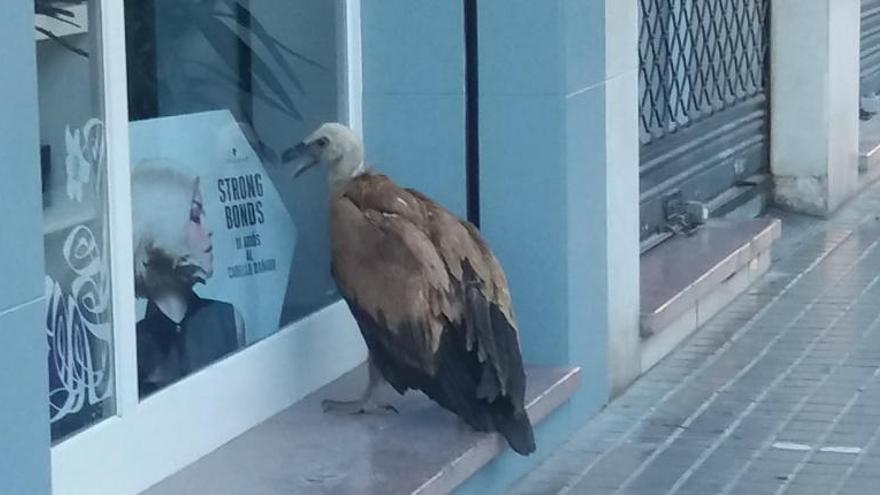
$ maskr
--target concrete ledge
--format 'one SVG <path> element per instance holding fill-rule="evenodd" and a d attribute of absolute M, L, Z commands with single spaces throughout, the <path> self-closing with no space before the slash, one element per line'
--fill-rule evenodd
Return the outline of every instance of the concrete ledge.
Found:
<path fill-rule="evenodd" d="M 857 193 L 860 192 L 880 178 L 880 144 L 880 116 L 875 116 L 871 119 L 866 121 L 860 121 L 859 126 L 859 171 L 857 187 Z"/>
<path fill-rule="evenodd" d="M 689 336 L 718 313 L 738 296 L 747 290 L 749 286 L 769 270 L 771 259 L 771 248 L 760 254 L 745 267 L 740 269 L 718 287 L 707 295 L 699 300 L 674 322 L 655 334 L 643 339 L 641 351 L 641 366 L 642 372 L 646 372 L 672 351 Z"/>
<path fill-rule="evenodd" d="M 275 495 L 297 493 L 361 493 L 430 494 L 450 492 L 508 447 L 500 435 L 475 432 L 420 393 L 410 392 L 401 397 L 388 387 L 382 392 L 399 410 L 401 414 L 348 416 L 321 413 L 320 401 L 326 398 L 354 398 L 366 383 L 366 368 L 361 366 L 342 377 L 144 492 L 149 495 L 188 495 L 204 493 L 215 495 Z M 527 410 L 533 423 L 537 424 L 568 400 L 580 385 L 580 368 L 528 367 Z"/>
<path fill-rule="evenodd" d="M 732 219 L 753 219 L 762 215 L 767 209 L 772 191 L 772 181 L 769 174 L 755 174 L 735 185 L 711 200 L 707 203 L 710 213 L 710 217 Z"/>
<path fill-rule="evenodd" d="M 713 220 L 693 236 L 673 239 L 644 255 L 641 260 L 641 301 L 642 371 L 648 370 L 683 340 L 741 293 L 769 268 L 771 245 L 781 234 L 781 222 L 771 217 L 741 221 Z"/>

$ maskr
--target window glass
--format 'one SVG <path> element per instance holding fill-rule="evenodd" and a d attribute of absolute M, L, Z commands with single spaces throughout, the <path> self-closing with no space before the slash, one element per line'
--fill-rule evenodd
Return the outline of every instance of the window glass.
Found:
<path fill-rule="evenodd" d="M 326 181 L 317 174 L 293 181 L 290 172 L 277 165 L 279 156 L 324 121 L 344 121 L 344 9 L 342 1 L 314 0 L 127 0 L 126 20 L 132 183 L 139 389 L 143 397 L 277 331 L 281 327 L 337 299 L 329 268 Z"/>
<path fill-rule="evenodd" d="M 50 416 L 52 438 L 56 441 L 115 412 L 109 264 L 110 247 L 107 226 L 107 166 L 105 152 L 103 97 L 100 67 L 98 2 L 85 0 L 56 3 L 37 0 L 35 22 L 40 112 L 41 167 L 43 194 L 47 309 L 46 322 L 48 349 Z"/>

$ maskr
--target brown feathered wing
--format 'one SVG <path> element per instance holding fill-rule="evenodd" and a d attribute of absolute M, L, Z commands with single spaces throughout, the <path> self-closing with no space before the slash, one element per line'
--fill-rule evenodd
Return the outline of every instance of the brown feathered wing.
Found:
<path fill-rule="evenodd" d="M 353 180 L 334 196 L 331 207 L 332 271 L 341 292 L 356 319 L 374 361 L 386 379 L 402 394 L 408 388 L 419 389 L 481 431 L 500 431 L 516 451 L 525 454 L 535 450 L 532 428 L 524 410 L 525 379 L 515 320 L 505 277 L 500 265 L 473 225 L 459 220 L 448 211 L 416 191 L 399 188 L 384 175 L 365 174 Z"/>

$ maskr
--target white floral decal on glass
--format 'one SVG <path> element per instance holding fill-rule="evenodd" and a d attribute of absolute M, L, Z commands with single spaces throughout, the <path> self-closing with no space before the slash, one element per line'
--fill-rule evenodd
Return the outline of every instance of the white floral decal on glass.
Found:
<path fill-rule="evenodd" d="M 67 192 L 69 198 L 78 202 L 82 202 L 83 192 L 83 187 L 91 183 L 92 169 L 102 163 L 105 149 L 103 135 L 103 123 L 98 119 L 91 119 L 83 126 L 82 130 L 78 129 L 71 130 L 70 126 L 66 126 L 65 133 Z"/>

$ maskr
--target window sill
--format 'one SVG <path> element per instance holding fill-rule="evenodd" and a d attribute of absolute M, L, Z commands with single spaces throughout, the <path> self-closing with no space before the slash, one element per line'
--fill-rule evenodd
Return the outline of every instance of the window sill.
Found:
<path fill-rule="evenodd" d="M 320 400 L 327 398 L 350 398 L 356 396 L 366 380 L 366 369 L 362 365 L 273 417 L 144 492 L 148 495 L 211 493 L 217 495 L 246 493 L 256 495 L 303 493 L 443 493 L 451 491 L 508 447 L 499 435 L 477 433 L 421 394 L 410 392 L 401 397 L 388 387 L 383 393 L 399 410 L 401 414 L 351 416 L 321 413 Z M 569 399 L 580 385 L 580 370 L 576 368 L 528 367 L 527 409 L 533 423 L 538 423 Z M 247 404 L 230 404 L 225 407 L 247 407 Z"/>

